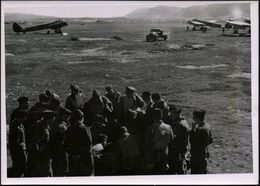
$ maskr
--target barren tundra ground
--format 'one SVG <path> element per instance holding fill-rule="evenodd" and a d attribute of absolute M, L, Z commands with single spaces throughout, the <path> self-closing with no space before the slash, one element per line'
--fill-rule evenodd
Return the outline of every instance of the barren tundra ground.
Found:
<path fill-rule="evenodd" d="M 93 89 L 100 89 L 104 94 L 104 86 L 111 83 L 115 89 L 123 93 L 124 87 L 130 85 L 136 87 L 138 93 L 148 90 L 152 92 L 160 92 L 169 103 L 181 106 L 183 110 L 183 114 L 191 124 L 192 111 L 196 108 L 202 108 L 207 111 L 206 120 L 212 127 L 213 141 L 209 148 L 210 154 L 210 160 L 208 165 L 210 173 L 252 173 L 252 134 L 251 111 L 251 46 L 250 37 L 228 37 L 222 36 L 221 30 L 212 28 L 206 33 L 186 31 L 186 25 L 172 22 L 117 22 L 111 23 L 99 22 L 91 23 L 71 23 L 62 30 L 69 36 L 53 35 L 45 35 L 45 31 L 17 35 L 13 33 L 11 24 L 5 25 L 6 69 L 6 102 L 7 126 L 9 122 L 9 116 L 12 110 L 17 107 L 16 99 L 21 95 L 29 95 L 31 107 L 37 100 L 39 94 L 48 89 L 54 90 L 61 97 L 62 105 L 70 91 L 69 87 L 72 82 L 76 82 L 89 99 Z M 169 40 L 155 43 L 145 42 L 145 37 L 149 30 L 158 27 L 169 33 Z M 197 50 L 189 49 L 189 43 L 197 43 L 205 45 L 203 49 Z M 71 35 L 77 36 L 82 39 L 78 41 L 70 41 Z M 124 40 L 109 39 L 114 36 L 122 37 Z M 12 164 L 8 158 L 8 167 Z"/>

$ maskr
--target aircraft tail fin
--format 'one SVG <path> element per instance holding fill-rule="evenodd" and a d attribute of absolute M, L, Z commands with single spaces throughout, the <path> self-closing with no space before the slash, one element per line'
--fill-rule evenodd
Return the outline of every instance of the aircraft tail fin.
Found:
<path fill-rule="evenodd" d="M 15 32 L 19 32 L 17 33 L 22 32 L 24 31 L 21 26 L 17 23 L 13 23 L 13 31 Z"/>

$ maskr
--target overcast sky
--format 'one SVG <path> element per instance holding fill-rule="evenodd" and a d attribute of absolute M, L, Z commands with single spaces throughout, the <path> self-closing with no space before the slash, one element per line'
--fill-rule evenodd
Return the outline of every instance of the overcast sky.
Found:
<path fill-rule="evenodd" d="M 194 1 L 187 1 L 183 2 L 177 1 L 131 1 L 125 1 L 123 2 L 115 1 L 57 1 L 25 1 L 2 1 L 3 8 L 5 13 L 23 13 L 45 15 L 49 16 L 62 17 L 117 17 L 124 16 L 130 12 L 137 9 L 142 8 L 147 8 L 154 7 L 160 5 L 180 7 L 187 7 L 197 5 L 204 5 L 220 3 L 237 3 L 235 2 L 230 2 L 226 1 L 224 2 L 208 1 L 204 2 Z"/>

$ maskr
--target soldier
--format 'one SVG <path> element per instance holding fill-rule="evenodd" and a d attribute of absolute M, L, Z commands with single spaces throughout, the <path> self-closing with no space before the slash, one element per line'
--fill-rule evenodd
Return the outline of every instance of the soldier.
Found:
<path fill-rule="evenodd" d="M 93 123 L 91 125 L 90 130 L 91 128 L 92 140 L 92 144 L 95 145 L 98 143 L 98 139 L 100 134 L 105 134 L 106 132 L 106 123 L 104 118 L 102 117 L 104 116 L 99 115 L 95 115 L 93 118 Z"/>
<path fill-rule="evenodd" d="M 129 175 L 138 174 L 140 170 L 140 163 L 141 165 L 140 158 L 140 150 L 137 142 L 135 137 L 132 134 L 128 133 L 128 131 L 126 127 L 122 126 L 119 132 L 120 138 L 118 142 L 116 157 L 117 162 L 117 169 L 120 174 Z"/>
<path fill-rule="evenodd" d="M 94 167 L 93 156 L 91 151 L 92 145 L 92 139 L 91 132 L 89 128 L 83 124 L 84 116 L 83 112 L 82 111 L 78 109 L 72 113 L 71 124 L 68 128 L 66 132 L 65 143 L 65 148 L 69 155 L 69 164 L 68 175 L 71 176 L 89 176 L 94 175 Z"/>
<path fill-rule="evenodd" d="M 59 176 L 65 176 L 67 172 L 67 168 L 68 160 L 64 145 L 65 139 L 65 134 L 68 127 L 68 123 L 67 122 L 70 117 L 72 112 L 69 110 L 65 108 L 61 108 L 60 111 L 60 119 L 55 121 L 52 128 L 50 128 L 50 143 L 51 147 L 52 163 L 52 167 L 53 175 L 54 177 Z"/>
<path fill-rule="evenodd" d="M 191 174 L 207 174 L 207 162 L 206 158 L 210 157 L 209 156 L 208 149 L 207 147 L 212 143 L 211 129 L 210 125 L 205 122 L 204 119 L 206 111 L 204 110 L 197 110 L 193 111 L 193 118 L 194 122 L 192 126 L 192 129 L 190 133 L 190 141 L 191 147 L 190 151 L 191 155 Z"/>
<path fill-rule="evenodd" d="M 78 109 L 82 109 L 83 107 L 83 105 L 85 101 L 85 97 L 84 95 L 77 85 L 73 85 L 73 84 L 69 87 L 71 88 L 71 92 L 68 96 L 65 102 L 65 107 L 70 110 L 73 111 L 77 110 Z"/>
<path fill-rule="evenodd" d="M 111 116 L 113 111 L 113 107 L 112 103 L 109 99 L 104 96 L 101 96 L 100 92 L 96 90 L 94 90 L 92 96 L 90 100 L 85 103 L 83 109 L 85 120 L 85 124 L 89 125 L 93 123 L 93 117 L 96 115 L 100 115 L 106 119 L 110 116 Z"/>
<path fill-rule="evenodd" d="M 118 112 L 119 102 L 121 95 L 121 93 L 117 91 L 114 90 L 112 86 L 106 86 L 105 88 L 107 93 L 105 94 L 105 98 L 106 97 L 112 102 L 113 108 L 113 116 L 116 117 L 118 116 Z"/>
<path fill-rule="evenodd" d="M 42 117 L 42 113 L 46 110 L 49 110 L 50 108 L 49 101 L 49 97 L 45 94 L 40 94 L 39 97 L 39 102 L 35 103 L 35 105 L 31 107 L 31 110 L 30 108 L 29 113 L 35 124 L 36 121 L 40 121 Z"/>
<path fill-rule="evenodd" d="M 174 137 L 172 143 L 170 144 L 168 157 L 169 165 L 169 173 L 172 174 L 185 174 L 186 172 L 186 157 L 188 141 L 189 133 L 189 126 L 187 122 L 181 115 L 181 109 L 177 107 L 173 106 L 170 106 L 169 112 L 170 110 L 169 119 L 170 119 L 168 123 L 170 124 L 173 130 L 173 133 Z"/>
<path fill-rule="evenodd" d="M 148 169 L 148 171 L 152 171 L 152 173 L 157 174 L 165 174 L 168 168 L 167 155 L 168 157 L 168 147 L 170 143 L 173 139 L 173 132 L 170 125 L 166 124 L 162 121 L 162 111 L 159 109 L 155 108 L 152 113 L 153 123 L 149 128 L 147 131 L 145 143 L 145 152 L 146 169 Z"/>
<path fill-rule="evenodd" d="M 27 117 L 27 112 L 23 110 L 16 110 L 16 112 L 11 116 L 13 116 L 9 131 L 9 145 L 10 153 L 12 161 L 12 165 L 13 175 L 11 176 L 18 177 L 22 177 L 25 172 L 26 168 L 26 153 L 25 134 L 23 124 Z"/>
<path fill-rule="evenodd" d="M 153 93 L 152 95 L 152 99 L 154 103 L 153 106 L 153 108 L 157 108 L 161 110 L 162 112 L 162 120 L 165 121 L 166 121 L 167 117 L 168 117 L 169 107 L 163 98 L 162 99 L 160 93 Z"/>
<path fill-rule="evenodd" d="M 141 96 L 143 98 L 145 105 L 144 106 L 144 110 L 147 112 L 151 112 L 152 107 L 153 103 L 152 96 L 151 98 L 151 93 L 148 91 L 144 91 Z"/>
<path fill-rule="evenodd" d="M 43 112 L 42 119 L 41 121 L 35 129 L 34 131 L 33 142 L 33 146 L 35 149 L 35 163 L 34 168 L 33 175 L 37 177 L 46 177 L 51 176 L 51 161 L 50 140 L 50 124 L 51 126 L 55 119 L 55 114 L 52 110 L 47 110 Z"/>
<path fill-rule="evenodd" d="M 12 119 L 14 119 L 14 117 L 17 111 L 23 111 L 27 112 L 28 115 L 29 104 L 29 100 L 28 97 L 22 96 L 23 97 L 19 97 L 17 100 L 19 105 L 18 108 L 17 108 L 12 112 L 10 117 L 11 119 L 10 118 L 10 123 L 12 123 Z"/>
<path fill-rule="evenodd" d="M 138 108 L 142 108 L 144 106 L 144 102 L 140 96 L 136 93 L 135 94 L 136 89 L 133 87 L 126 87 L 125 92 L 126 95 L 121 97 L 119 103 L 119 118 L 118 118 L 121 123 L 125 121 L 125 118 L 129 109 L 136 110 Z"/>

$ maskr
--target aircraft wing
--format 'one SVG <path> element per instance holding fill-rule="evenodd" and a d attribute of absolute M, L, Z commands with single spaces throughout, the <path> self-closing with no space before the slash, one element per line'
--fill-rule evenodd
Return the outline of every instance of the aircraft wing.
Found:
<path fill-rule="evenodd" d="M 188 25 L 189 24 L 197 26 L 207 26 L 205 24 L 200 22 L 191 20 L 192 21 L 188 21 Z"/>
<path fill-rule="evenodd" d="M 251 24 L 245 22 L 235 21 L 227 21 L 227 23 L 238 28 L 242 28 L 251 27 Z"/>
<path fill-rule="evenodd" d="M 205 26 L 215 27 L 219 27 L 219 28 L 223 26 L 222 24 L 216 23 L 216 21 L 207 21 L 196 19 L 191 20 L 197 22 L 207 25 Z"/>

